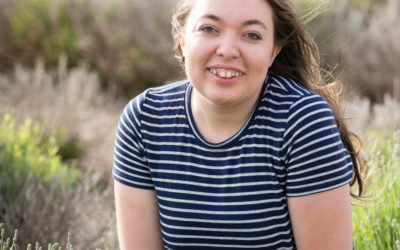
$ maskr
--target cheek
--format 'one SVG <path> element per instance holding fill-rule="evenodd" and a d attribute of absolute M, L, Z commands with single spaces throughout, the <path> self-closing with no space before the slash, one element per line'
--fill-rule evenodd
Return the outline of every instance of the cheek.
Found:
<path fill-rule="evenodd" d="M 264 63 L 266 71 L 267 69 L 268 71 L 268 67 L 269 69 L 273 63 L 275 58 L 273 52 L 269 51 L 269 52 L 265 54 Z"/>
<path fill-rule="evenodd" d="M 251 63 L 256 70 L 261 73 L 266 73 L 271 65 L 272 61 L 271 57 L 269 53 L 259 53 L 257 57 L 254 57 Z"/>
<path fill-rule="evenodd" d="M 199 67 L 203 66 L 209 58 L 210 57 L 210 53 L 206 46 L 201 46 L 202 45 L 201 44 L 193 43 L 189 45 L 187 44 L 184 54 L 185 58 L 185 62 L 187 66 L 194 67 Z M 201 45 L 199 46 L 196 45 Z"/>
<path fill-rule="evenodd" d="M 193 43 L 190 34 L 184 34 L 186 35 L 182 35 L 180 39 L 180 44 L 182 52 L 182 54 L 185 58 L 190 56 L 191 47 L 193 47 Z"/>
<path fill-rule="evenodd" d="M 185 60 L 186 60 L 191 57 L 191 53 L 193 44 L 191 43 L 186 43 L 186 41 L 182 43 L 181 44 L 182 54 L 185 58 Z"/>

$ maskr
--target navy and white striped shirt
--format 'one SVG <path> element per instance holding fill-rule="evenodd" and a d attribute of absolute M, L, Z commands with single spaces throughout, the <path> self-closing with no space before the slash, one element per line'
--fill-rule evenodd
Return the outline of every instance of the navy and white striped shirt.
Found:
<path fill-rule="evenodd" d="M 136 188 L 155 189 L 158 199 L 161 228 L 165 249 L 294 249 L 295 247 L 287 204 L 287 197 L 301 196 L 329 190 L 349 183 L 352 177 L 352 161 L 341 141 L 332 112 L 328 105 L 321 97 L 290 80 L 280 77 L 270 77 L 265 83 L 258 101 L 251 116 L 241 130 L 231 138 L 221 143 L 214 144 L 206 141 L 197 130 L 190 108 L 190 94 L 192 87 L 188 80 L 150 89 L 133 99 L 126 107 L 121 116 L 116 138 L 113 174 L 114 179 L 122 183 Z"/>

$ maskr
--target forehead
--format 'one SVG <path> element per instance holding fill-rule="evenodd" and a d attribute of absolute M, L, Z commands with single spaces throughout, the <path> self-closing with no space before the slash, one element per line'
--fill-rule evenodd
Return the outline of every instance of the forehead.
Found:
<path fill-rule="evenodd" d="M 248 20 L 258 19 L 264 23 L 268 26 L 273 26 L 273 21 L 272 17 L 273 13 L 272 9 L 266 0 L 190 0 L 192 4 L 192 8 L 189 16 L 188 23 L 201 19 L 205 17 L 210 14 L 221 18 L 222 21 L 230 23 L 241 22 Z"/>

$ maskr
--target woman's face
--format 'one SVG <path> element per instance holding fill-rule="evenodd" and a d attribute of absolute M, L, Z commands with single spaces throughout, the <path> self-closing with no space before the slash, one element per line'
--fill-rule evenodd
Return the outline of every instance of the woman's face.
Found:
<path fill-rule="evenodd" d="M 274 45 L 274 32 L 272 8 L 263 0 L 193 0 L 193 8 L 188 18 L 184 32 L 179 35 L 184 58 L 187 76 L 193 85 L 196 93 L 201 95 L 209 101 L 218 105 L 235 105 L 247 102 L 255 103 L 258 97 L 268 70 L 280 49 Z"/>

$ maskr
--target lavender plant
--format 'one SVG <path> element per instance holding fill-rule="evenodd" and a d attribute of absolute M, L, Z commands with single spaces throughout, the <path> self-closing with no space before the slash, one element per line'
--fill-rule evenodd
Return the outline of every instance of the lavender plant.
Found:
<path fill-rule="evenodd" d="M 12 240 L 11 241 L 9 237 L 6 237 L 4 225 L 3 223 L 0 223 L 0 229 L 1 233 L 0 240 L 0 250 L 18 250 L 21 248 L 17 245 L 18 231 L 19 230 L 15 230 Z M 47 250 L 62 250 L 62 248 L 58 242 L 52 244 L 50 243 L 49 242 Z M 66 250 L 73 250 L 72 245 L 70 241 L 70 233 L 68 234 L 67 245 L 65 249 Z M 43 248 L 37 241 L 35 245 L 35 250 L 42 250 Z M 32 250 L 32 244 L 28 242 L 26 250 Z"/>

